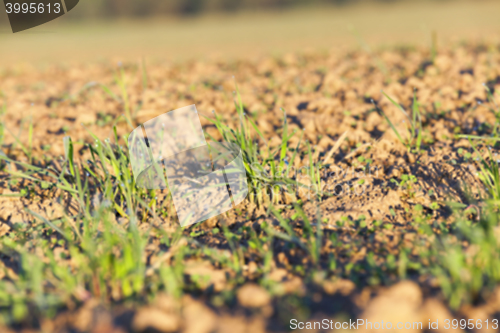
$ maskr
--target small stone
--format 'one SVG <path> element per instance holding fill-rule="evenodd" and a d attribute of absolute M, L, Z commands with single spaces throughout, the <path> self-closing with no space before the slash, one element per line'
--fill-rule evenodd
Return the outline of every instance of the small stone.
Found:
<path fill-rule="evenodd" d="M 242 306 L 252 308 L 256 308 L 265 306 L 269 304 L 271 299 L 268 292 L 263 288 L 255 284 L 247 284 L 239 289 L 237 293 L 237 297 L 239 302 Z"/>
<path fill-rule="evenodd" d="M 385 322 L 403 322 L 421 321 L 419 317 L 421 302 L 422 304 L 422 293 L 418 285 L 411 281 L 402 281 L 386 290 L 372 300 L 365 309 L 360 318 L 366 318 L 365 320 L 369 322 L 374 322 L 383 318 Z M 363 326 L 359 332 L 366 333 L 374 333 L 378 331 L 373 327 L 367 327 Z M 412 333 L 422 332 L 418 327 L 413 326 L 409 329 L 406 329 L 405 332 Z"/>
<path fill-rule="evenodd" d="M 251 274 L 255 273 L 256 272 L 257 272 L 258 267 L 256 263 L 254 261 L 250 261 L 248 265 L 248 272 Z"/>
<path fill-rule="evenodd" d="M 439 324 L 447 319 L 452 320 L 454 319 L 453 315 L 450 312 L 445 305 L 436 299 L 431 298 L 426 301 L 422 307 L 420 311 L 422 320 L 429 320 L 433 322 L 439 321 Z M 456 333 L 461 332 L 461 330 L 450 327 L 450 329 L 445 329 L 443 325 L 439 325 L 435 331 L 437 333 L 442 333 L 446 332 L 451 333 Z"/>
<path fill-rule="evenodd" d="M 415 160 L 415 155 L 411 153 L 408 153 L 407 156 L 408 162 L 412 164 L 415 163 L 416 159 Z"/>
<path fill-rule="evenodd" d="M 269 279 L 276 282 L 282 282 L 286 277 L 288 273 L 287 270 L 280 268 L 278 268 L 274 270 L 269 274 Z"/>
<path fill-rule="evenodd" d="M 76 123 L 81 123 L 85 125 L 89 124 L 93 124 L 97 121 L 96 114 L 92 113 L 81 113 L 77 118 Z"/>
<path fill-rule="evenodd" d="M 183 311 L 184 333 L 208 333 L 214 331 L 217 325 L 216 317 L 212 310 L 206 306 L 202 303 L 193 299 L 189 296 L 185 296 L 183 301 L 186 305 L 184 307 Z"/>
<path fill-rule="evenodd" d="M 146 307 L 139 310 L 134 317 L 132 326 L 134 330 L 139 332 L 144 331 L 147 329 L 152 329 L 156 330 L 160 332 L 173 332 L 178 330 L 180 325 L 180 321 L 179 317 L 173 314 L 167 313 L 157 308 L 150 307 Z"/>

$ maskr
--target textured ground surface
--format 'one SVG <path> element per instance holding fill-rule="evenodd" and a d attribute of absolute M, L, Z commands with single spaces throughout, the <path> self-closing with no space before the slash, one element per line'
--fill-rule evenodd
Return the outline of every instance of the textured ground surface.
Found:
<path fill-rule="evenodd" d="M 500 292 L 488 290 L 452 309 L 439 287 L 439 276 L 424 268 L 429 264 L 418 254 L 457 218 L 446 203 L 457 202 L 469 206 L 483 191 L 469 141 L 456 134 L 489 135 L 497 121 L 483 83 L 500 99 L 500 44 L 464 44 L 440 48 L 432 64 L 430 50 L 406 48 L 381 50 L 371 54 L 364 52 L 334 53 L 312 52 L 232 62 L 147 63 L 145 82 L 141 64 L 122 63 L 130 109 L 136 124 L 185 105 L 195 104 L 200 114 L 213 118 L 212 109 L 234 128 L 238 124 L 234 103 L 235 78 L 248 116 L 253 119 L 271 148 L 280 144 L 285 109 L 290 131 L 298 129 L 288 143 L 295 148 L 303 130 L 303 139 L 299 154 L 291 161 L 292 149 L 287 154 L 293 175 L 310 163 L 304 139 L 311 143 L 313 163 L 324 162 L 320 170 L 322 191 L 321 200 L 305 191 L 299 194 L 306 215 L 315 222 L 320 211 L 323 233 L 319 264 L 299 248 L 279 239 L 263 246 L 273 255 L 269 261 L 261 257 L 249 241 L 252 230 L 263 238 L 262 223 L 277 227 L 279 221 L 262 207 L 247 201 L 231 212 L 187 229 L 176 245 L 165 246 L 158 237 L 149 237 L 144 256 L 149 275 L 156 275 L 158 266 L 169 264 L 179 247 L 198 247 L 220 250 L 223 255 L 232 256 L 234 251 L 221 231 L 224 224 L 229 227 L 243 256 L 243 272 L 234 272 L 231 268 L 202 256 L 187 256 L 182 259 L 185 283 L 179 299 L 162 290 L 137 298 L 101 297 L 84 284 L 50 316 L 33 315 L 8 326 L 14 330 L 57 332 L 109 332 L 144 331 L 148 326 L 162 332 L 175 331 L 194 332 L 285 331 L 290 318 L 344 320 L 359 318 L 397 322 L 439 320 L 458 318 L 491 319 L 500 314 Z M 33 161 L 58 168 L 64 152 L 63 136 L 72 136 L 78 160 L 88 159 L 90 154 L 84 143 L 93 143 L 89 131 L 102 140 L 113 137 L 112 126 L 116 124 L 119 137 L 131 131 L 121 116 L 124 111 L 120 90 L 114 80 L 119 70 L 116 63 L 95 63 L 77 66 L 17 67 L 0 73 L 0 100 L 5 106 L 3 152 L 13 159 L 28 162 L 14 136 L 33 149 Z M 35 221 L 26 208 L 53 220 L 75 213 L 75 202 L 55 200 L 51 192 L 33 192 L 25 197 L 15 196 L 24 188 L 29 188 L 29 179 L 15 184 L 4 171 L 1 176 L 0 233 L 5 239 L 15 227 Z M 420 152 L 410 152 L 402 145 L 384 117 L 384 112 L 404 137 L 410 120 L 382 94 L 381 89 L 410 112 L 415 92 L 422 118 L 422 148 Z M 9 254 L 3 244 L 0 265 L 0 278 L 6 281 L 17 279 L 21 265 L 17 257 Z M 300 236 L 303 227 L 284 193 L 275 204 Z M 170 213 L 155 222 L 170 233 L 178 223 L 175 213 Z M 166 193 L 158 191 L 158 210 L 171 210 Z M 203 130 L 219 139 L 218 130 L 202 117 Z M 27 140 L 30 118 L 33 124 L 32 144 Z M 476 216 L 475 211 L 462 208 L 458 214 Z M 24 244 L 43 261 L 48 257 Z M 328 154 L 340 137 L 342 142 L 332 155 Z M 266 150 L 266 143 L 253 132 L 256 141 Z M 100 88 L 100 83 L 110 87 L 111 94 Z M 146 218 L 141 226 L 145 230 L 151 221 Z M 497 147 L 488 147 L 495 159 Z M 63 246 L 56 249 L 59 253 L 68 251 Z M 124 219 L 115 214 L 117 223 Z M 72 261 L 67 255 L 61 262 Z"/>

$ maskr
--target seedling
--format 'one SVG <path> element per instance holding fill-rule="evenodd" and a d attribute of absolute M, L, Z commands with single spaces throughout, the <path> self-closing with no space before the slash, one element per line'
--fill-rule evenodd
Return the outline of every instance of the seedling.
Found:
<path fill-rule="evenodd" d="M 271 150 L 264 136 L 257 126 L 253 119 L 246 114 L 239 90 L 237 84 L 235 93 L 236 99 L 234 103 L 240 121 L 239 128 L 235 129 L 229 128 L 214 111 L 215 118 L 205 117 L 209 122 L 215 125 L 221 134 L 224 141 L 237 144 L 241 149 L 244 165 L 247 172 L 249 191 L 249 198 L 251 202 L 255 202 L 260 206 L 264 205 L 265 198 L 270 197 L 273 202 L 278 203 L 281 191 L 290 191 L 297 187 L 307 187 L 293 179 L 293 175 L 289 176 L 290 166 L 287 155 L 289 151 L 289 139 L 295 135 L 296 131 L 289 133 L 285 110 L 283 110 L 284 118 L 283 123 L 282 140 L 279 146 Z M 255 139 L 251 134 L 251 127 L 261 140 L 267 147 L 267 157 L 264 156 L 264 152 Z M 300 139 L 292 157 L 293 162 L 300 147 Z M 216 141 L 212 136 L 207 133 L 208 138 Z M 310 166 L 312 162 L 310 158 Z"/>
<path fill-rule="evenodd" d="M 384 96 L 403 113 L 407 119 L 410 125 L 407 129 L 407 135 L 402 136 L 386 114 L 374 103 L 375 107 L 384 117 L 389 125 L 396 135 L 399 141 L 407 148 L 408 152 L 420 153 L 422 142 L 422 125 L 419 104 L 416 97 L 416 93 L 414 92 L 413 100 L 412 113 L 411 118 L 408 114 L 400 104 L 396 103 L 393 99 L 383 92 L 382 92 Z"/>
<path fill-rule="evenodd" d="M 391 182 L 396 184 L 399 187 L 406 190 L 406 192 L 407 196 L 411 198 L 415 196 L 415 192 L 413 191 L 413 187 L 418 181 L 417 177 L 413 175 L 405 174 L 404 173 L 401 177 L 401 181 L 399 183 L 396 179 L 392 178 L 391 177 Z"/>

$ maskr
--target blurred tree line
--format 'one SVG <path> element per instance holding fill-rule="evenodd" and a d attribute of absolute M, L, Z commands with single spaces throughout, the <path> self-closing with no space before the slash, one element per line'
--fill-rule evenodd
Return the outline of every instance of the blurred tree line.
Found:
<path fill-rule="evenodd" d="M 367 2 L 424 1 L 426 0 L 102 0 L 100 1 L 86 0 L 81 0 L 78 6 L 78 10 L 73 11 L 72 16 L 76 18 L 99 17 L 138 17 L 162 15 L 193 15 L 208 12 L 228 12 L 246 9 L 284 9 L 288 7 L 295 7 L 307 5 L 327 4 L 338 5 L 347 5 L 352 3 Z M 444 0 L 427 0 L 428 1 L 446 1 Z"/>

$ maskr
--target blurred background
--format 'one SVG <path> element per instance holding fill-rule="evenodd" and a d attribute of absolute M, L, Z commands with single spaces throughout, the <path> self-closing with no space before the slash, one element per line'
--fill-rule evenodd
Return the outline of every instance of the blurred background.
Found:
<path fill-rule="evenodd" d="M 75 19 L 100 18 L 134 17 L 138 18 L 143 17 L 166 15 L 178 15 L 182 16 L 197 15 L 205 13 L 262 10 L 276 11 L 290 9 L 294 9 L 321 5 L 326 6 L 342 6 L 353 5 L 370 2 L 375 3 L 415 2 L 423 3 L 426 2 L 449 2 L 454 0 L 169 0 L 165 1 L 151 0 L 105 0 L 100 2 L 92 1 L 81 1 L 79 10 L 71 18 Z M 481 2 L 481 0 L 470 0 L 470 2 Z"/>
<path fill-rule="evenodd" d="M 366 49 L 400 44 L 418 46 L 430 44 L 432 32 L 436 31 L 439 43 L 447 43 L 464 39 L 487 40 L 497 38 L 500 30 L 500 1 L 496 0 L 164 0 L 111 0 L 89 1 L 82 0 L 75 9 L 62 17 L 42 26 L 12 35 L 4 8 L 0 4 L 0 68 L 16 63 L 37 63 L 82 61 L 111 59 L 120 61 L 137 58 L 183 60 L 187 58 L 228 57 L 246 57 L 309 50 L 325 50 L 358 47 Z"/>

